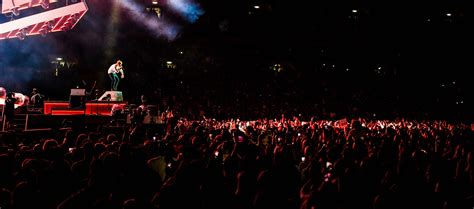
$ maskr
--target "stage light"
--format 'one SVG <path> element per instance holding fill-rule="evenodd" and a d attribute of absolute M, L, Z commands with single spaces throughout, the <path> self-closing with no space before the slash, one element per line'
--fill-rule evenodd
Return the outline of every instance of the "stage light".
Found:
<path fill-rule="evenodd" d="M 274 64 L 273 69 L 275 71 L 280 72 L 284 70 L 284 69 L 281 64 Z"/>
<path fill-rule="evenodd" d="M 383 67 L 378 67 L 378 70 L 381 70 L 382 68 Z"/>
<path fill-rule="evenodd" d="M 53 29 L 53 22 L 51 21 L 47 21 L 49 22 L 44 22 L 46 23 L 42 26 L 49 31 Z"/>
<path fill-rule="evenodd" d="M 182 55 L 183 53 L 183 51 L 181 51 L 178 53 Z"/>
<path fill-rule="evenodd" d="M 347 68 L 346 71 L 347 72 L 351 69 Z"/>
<path fill-rule="evenodd" d="M 39 34 L 44 37 L 52 30 L 53 26 L 51 21 L 47 21 L 49 22 L 46 22 L 42 25 L 40 31 L 39 29 Z"/>
<path fill-rule="evenodd" d="M 255 5 L 254 8 L 256 9 L 260 9 L 260 6 L 259 5 Z"/>
<path fill-rule="evenodd" d="M 451 13 L 447 13 L 446 16 L 451 17 L 453 15 Z"/>
<path fill-rule="evenodd" d="M 40 6 L 44 9 L 48 9 L 49 7 L 49 0 L 41 0 L 40 2 Z"/>
<path fill-rule="evenodd" d="M 169 69 L 175 69 L 176 67 L 176 65 L 171 61 L 166 61 L 166 68 Z"/>
<path fill-rule="evenodd" d="M 47 35 L 48 31 L 43 29 L 39 31 L 40 35 L 43 37 L 45 37 Z"/>
<path fill-rule="evenodd" d="M 9 11 L 15 16 L 19 16 L 19 12 L 18 8 L 13 8 Z"/>
<path fill-rule="evenodd" d="M 352 13 L 357 13 L 359 11 L 355 9 L 354 10 L 353 8 Z"/>
<path fill-rule="evenodd" d="M 26 33 L 24 29 L 20 29 L 16 35 L 17 38 L 21 40 L 24 40 L 26 37 Z"/>
<path fill-rule="evenodd" d="M 152 7 L 154 8 L 149 8 L 149 11 L 153 11 L 157 16 L 159 19 L 161 16 L 161 9 L 157 7 Z"/>
<path fill-rule="evenodd" d="M 451 83 L 454 85 L 457 83 L 454 81 Z"/>
<path fill-rule="evenodd" d="M 56 60 L 58 61 L 62 61 L 64 59 L 60 57 L 57 57 Z"/>
<path fill-rule="evenodd" d="M 155 5 L 159 4 L 158 3 L 158 1 L 156 0 L 152 0 L 152 4 Z"/>

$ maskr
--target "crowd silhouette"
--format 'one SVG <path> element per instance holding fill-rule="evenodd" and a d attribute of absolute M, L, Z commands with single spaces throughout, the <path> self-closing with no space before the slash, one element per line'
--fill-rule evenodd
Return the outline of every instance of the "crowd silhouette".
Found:
<path fill-rule="evenodd" d="M 137 123 L 117 134 L 100 127 L 95 131 L 68 130 L 64 133 L 57 132 L 57 138 L 26 139 L 15 133 L 3 132 L 0 137 L 0 208 L 56 208 L 60 209 L 79 208 L 160 208 L 236 208 L 295 208 L 307 209 L 316 208 L 400 208 L 407 207 L 430 208 L 472 208 L 474 203 L 473 132 L 471 125 L 444 121 L 386 120 L 370 120 L 361 118 L 334 120 L 313 120 L 303 121 L 296 117 L 288 118 L 282 117 L 277 119 L 263 119 L 250 121 L 205 119 L 197 121 L 189 121 L 182 118 L 165 120 L 165 126 L 149 126 Z"/>

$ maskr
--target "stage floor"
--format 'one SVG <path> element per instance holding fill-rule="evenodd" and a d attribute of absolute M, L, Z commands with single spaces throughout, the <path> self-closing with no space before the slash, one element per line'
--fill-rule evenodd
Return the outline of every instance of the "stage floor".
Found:
<path fill-rule="evenodd" d="M 118 108 L 123 109 L 123 107 L 127 105 L 127 102 L 116 102 L 92 101 L 86 102 L 85 107 L 81 108 L 70 108 L 70 103 L 67 101 L 46 101 L 44 104 L 44 109 L 43 114 L 48 115 L 91 115 L 112 116 L 112 110 Z"/>

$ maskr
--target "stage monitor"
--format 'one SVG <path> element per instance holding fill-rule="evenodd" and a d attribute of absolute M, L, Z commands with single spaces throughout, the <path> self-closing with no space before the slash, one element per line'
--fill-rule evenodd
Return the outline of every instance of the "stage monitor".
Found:
<path fill-rule="evenodd" d="M 85 97 L 86 93 L 85 89 L 71 89 L 69 101 L 69 107 L 75 109 L 81 109 L 85 107 L 84 102 L 85 104 Z"/>
<path fill-rule="evenodd" d="M 85 96 L 86 94 L 86 90 L 84 89 L 71 89 L 70 97 L 71 96 Z"/>

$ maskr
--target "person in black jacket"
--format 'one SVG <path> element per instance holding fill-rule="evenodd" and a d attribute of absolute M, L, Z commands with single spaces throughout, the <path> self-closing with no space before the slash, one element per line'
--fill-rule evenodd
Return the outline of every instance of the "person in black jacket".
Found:
<path fill-rule="evenodd" d="M 13 92 L 9 92 L 7 95 L 5 102 L 4 111 L 4 115 L 7 129 L 11 127 L 11 123 L 13 122 L 14 116 L 14 109 L 15 111 L 14 104 L 16 103 L 17 99 L 16 100 L 15 95 Z"/>

